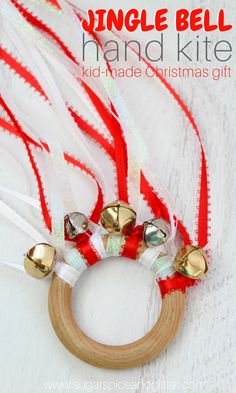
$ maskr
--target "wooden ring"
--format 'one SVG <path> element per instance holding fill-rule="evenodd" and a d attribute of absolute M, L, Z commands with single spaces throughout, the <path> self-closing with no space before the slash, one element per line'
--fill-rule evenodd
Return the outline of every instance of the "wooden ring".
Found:
<path fill-rule="evenodd" d="M 82 360 L 97 367 L 112 369 L 123 369 L 138 366 L 146 363 L 157 357 L 172 341 L 176 334 L 184 315 L 185 303 L 185 295 L 180 291 L 175 291 L 169 294 L 166 294 L 162 300 L 162 307 L 160 315 L 154 327 L 142 338 L 130 344 L 118 346 L 113 346 L 101 344 L 90 338 L 83 332 L 77 324 L 74 318 L 71 305 L 72 289 L 66 282 L 54 274 L 51 283 L 49 294 L 49 310 L 50 318 L 56 334 L 62 343 L 69 351 Z"/>

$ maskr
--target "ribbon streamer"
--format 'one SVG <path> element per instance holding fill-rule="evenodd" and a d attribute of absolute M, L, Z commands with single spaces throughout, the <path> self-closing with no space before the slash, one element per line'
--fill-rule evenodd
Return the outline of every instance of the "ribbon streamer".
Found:
<path fill-rule="evenodd" d="M 102 190 L 96 179 L 94 174 L 83 164 L 76 158 L 72 156 L 67 153 L 64 153 L 64 157 L 67 163 L 72 165 L 77 168 L 86 173 L 90 178 L 96 182 L 98 193 L 97 201 L 94 209 L 90 217 L 90 221 L 98 222 L 100 216 L 100 212 L 103 206 L 103 195 Z M 16 127 L 13 126 L 4 120 L 0 118 L 0 126 L 2 126 L 5 130 L 14 135 L 18 137 L 20 137 L 19 133 Z M 42 145 L 38 145 L 35 141 L 31 139 L 26 136 L 26 138 L 30 144 L 31 144 L 35 147 L 46 150 L 44 151 L 50 154 L 50 150 L 48 146 L 45 142 L 41 141 Z"/>
<path fill-rule="evenodd" d="M 163 202 L 156 194 L 156 193 L 150 185 L 141 171 L 141 191 L 148 203 L 156 218 L 161 216 L 168 221 L 169 219 L 169 213 L 167 208 Z M 91 132 L 90 125 L 83 118 L 82 122 L 85 132 L 89 133 L 90 136 L 95 139 L 96 142 L 100 144 L 113 160 L 115 159 L 113 151 L 111 145 L 107 141 L 105 142 L 104 138 L 99 135 L 93 128 Z M 16 62 L 16 60 L 12 61 L 12 57 L 8 54 L 8 56 L 3 56 L 4 61 L 17 72 L 20 76 L 24 78 L 26 82 L 30 84 L 33 76 L 25 68 L 23 73 L 22 66 L 18 67 L 19 63 Z M 178 219 L 177 225 L 183 237 L 185 244 L 190 244 L 189 236 L 185 228 L 182 223 Z M 40 92 L 40 88 L 35 81 L 31 86 L 34 87 L 36 86 L 38 92 Z M 81 121 L 81 119 L 75 115 L 76 121 Z M 0 55 L 2 51 L 4 53 L 3 47 Z"/>
<path fill-rule="evenodd" d="M 0 213 L 8 219 L 15 225 L 20 229 L 24 229 L 25 233 L 35 241 L 38 243 L 47 243 L 47 239 L 41 234 L 30 224 L 22 217 L 11 208 L 5 203 L 1 200 L 0 201 Z"/>
<path fill-rule="evenodd" d="M 109 111 L 106 104 L 82 81 L 85 90 L 111 135 L 113 140 L 114 146 L 97 132 L 93 126 L 89 125 L 87 121 L 78 116 L 74 116 L 73 109 L 69 108 L 73 119 L 77 119 L 77 125 L 82 124 L 87 133 L 101 145 L 116 164 L 119 196 L 128 199 L 126 183 L 128 176 L 129 192 L 134 201 L 137 194 L 137 183 L 139 183 L 145 198 L 157 217 L 161 216 L 171 222 L 173 238 L 176 224 L 183 237 L 184 243 L 189 245 L 190 239 L 184 226 L 177 218 L 172 209 L 168 196 L 150 167 L 149 156 L 147 149 L 143 147 L 143 141 L 128 110 L 115 82 L 111 77 L 101 79 L 111 105 Z M 190 123 L 198 139 L 200 147 L 201 165 L 197 231 L 199 246 L 206 246 L 208 239 L 208 212 L 209 200 L 207 165 L 206 158 L 199 130 L 191 113 L 179 95 L 161 74 L 156 75 L 177 103 Z M 63 108 L 63 112 L 71 124 L 68 115 L 68 110 L 59 91 L 57 97 L 50 95 L 54 90 L 55 84 L 49 73 L 47 80 L 51 87 L 50 94 L 48 89 L 39 73 L 36 78 L 23 67 L 18 67 L 17 62 L 12 61 L 5 54 L 4 61 L 10 63 L 13 69 L 19 68 L 19 74 L 36 90 L 43 96 L 49 96 L 58 113 L 58 108 Z M 0 101 L 2 106 L 8 114 L 14 126 L 14 130 L 24 143 L 38 183 L 41 204 L 43 208 L 43 215 L 48 227 L 51 227 L 51 219 L 40 179 L 40 175 L 37 170 L 31 150 L 30 145 L 38 143 L 22 130 L 5 101 Z M 75 64 L 79 65 L 76 58 L 57 35 L 41 21 L 20 5 L 17 0 L 10 0 L 29 23 L 41 30 L 54 40 L 66 56 Z M 194 285 L 195 281 L 176 274 L 172 278 L 159 281 L 162 294 L 178 289 L 185 291 L 186 287 Z M 132 246 L 128 243 L 124 245 L 123 255 L 133 258 L 130 251 L 139 248 L 141 228 L 137 227 L 130 239 Z M 88 255 L 94 264 L 98 261 L 98 256 L 91 241 L 85 246 L 77 245 L 84 256 Z M 35 43 L 37 50 L 33 45 L 29 46 L 45 71 L 44 61 L 45 55 L 49 62 L 50 56 L 44 53 L 39 45 Z M 57 7 L 61 5 L 66 14 L 72 18 L 74 28 L 79 31 L 79 28 L 68 4 L 59 1 L 54 3 Z M 121 164 L 119 169 L 118 153 L 121 154 Z M 146 59 L 142 58 L 143 63 L 151 67 Z M 150 184 L 158 185 L 158 189 L 153 189 Z M 6 128 L 11 129 L 13 125 L 5 124 Z M 31 63 L 32 71 L 36 70 L 35 65 Z M 97 36 L 101 52 L 102 46 Z M 127 158 L 127 142 L 129 153 Z M 52 149 L 48 145 L 48 153 Z M 138 155 L 138 160 L 132 157 Z M 13 41 L 17 38 L 15 33 Z M 157 190 L 161 197 L 157 196 Z M 131 136 L 135 137 L 133 142 Z M 3 124 L 5 119 L 1 119 Z M 148 181 L 146 176 L 148 173 Z M 131 48 L 136 54 L 135 50 Z"/>

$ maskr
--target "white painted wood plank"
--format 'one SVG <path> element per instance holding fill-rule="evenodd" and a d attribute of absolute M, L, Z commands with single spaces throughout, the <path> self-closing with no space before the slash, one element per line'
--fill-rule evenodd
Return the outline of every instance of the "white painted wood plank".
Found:
<path fill-rule="evenodd" d="M 148 393 L 152 392 L 200 392 L 213 393 L 225 391 L 233 393 L 235 349 L 235 245 L 236 222 L 235 217 L 235 77 L 229 80 L 212 81 L 208 79 L 172 80 L 174 85 L 189 105 L 201 129 L 207 153 L 211 184 L 212 236 L 211 240 L 212 258 L 209 275 L 200 286 L 188 291 L 186 316 L 180 333 L 175 341 L 156 361 L 139 368 L 123 371 L 100 370 L 81 362 L 64 349 L 57 339 L 50 324 L 47 308 L 47 295 L 49 282 L 39 282 L 11 269 L 1 268 L 0 303 L 0 370 L 1 392 L 40 393 L 47 391 L 99 391 Z M 118 344 L 129 342 L 143 335 L 155 322 L 160 305 L 160 296 L 153 284 L 151 275 L 140 267 L 126 261 L 109 260 L 85 273 L 76 288 L 73 305 L 77 319 L 86 332 L 102 342 Z M 146 80 L 139 81 L 119 81 L 120 88 L 150 150 L 158 163 L 162 180 L 172 193 L 178 211 L 187 223 L 192 233 L 194 229 L 193 210 L 196 199 L 196 185 L 198 164 L 196 157 L 198 146 L 189 135 L 193 132 L 175 105 L 157 81 Z M 23 149 L 17 141 L 1 133 L 0 184 L 34 196 L 36 191 L 32 176 L 23 157 Z M 1 257 L 20 264 L 24 253 L 33 242 L 7 221 L 0 218 L 0 237 Z M 92 203 L 94 190 L 82 177 L 83 191 L 76 180 L 74 188 L 79 196 L 77 204 L 85 209 Z M 40 217 L 20 203 L 1 194 L 4 200 L 17 209 L 38 227 Z M 37 112 L 40 99 L 35 99 L 29 89 L 25 87 L 24 100 L 29 113 Z M 234 2 L 224 1 L 220 5 L 226 9 L 228 14 L 235 15 L 236 10 Z M 127 0 L 121 5 L 128 8 L 135 6 L 143 8 L 144 2 Z M 14 77 L 15 94 L 22 99 L 22 84 Z M 218 9 L 219 3 L 215 0 L 201 2 L 201 6 Z M 160 1 L 158 7 L 169 5 L 172 10 L 180 6 L 179 2 Z M 173 47 L 169 44 L 166 66 L 173 61 Z M 40 126 L 44 127 L 48 114 L 42 106 Z M 83 0 L 78 4 L 94 7 L 94 0 Z M 8 71 L 1 69 L 11 86 L 12 80 Z M 102 0 L 95 7 L 110 6 L 109 2 Z M 157 6 L 154 1 L 144 7 L 154 10 Z M 121 2 L 114 0 L 111 7 L 120 7 Z M 189 1 L 182 1 L 181 6 L 191 7 Z M 200 2 L 192 1 L 191 8 L 198 7 Z M 235 35 L 228 33 L 228 37 L 235 43 Z M 7 156 L 6 149 L 10 150 L 14 157 Z M 170 32 L 168 38 L 175 37 L 175 32 Z M 76 179 L 76 174 L 71 172 L 70 177 Z M 54 124 L 50 118 L 50 127 Z M 144 37 L 154 37 L 150 34 Z"/>

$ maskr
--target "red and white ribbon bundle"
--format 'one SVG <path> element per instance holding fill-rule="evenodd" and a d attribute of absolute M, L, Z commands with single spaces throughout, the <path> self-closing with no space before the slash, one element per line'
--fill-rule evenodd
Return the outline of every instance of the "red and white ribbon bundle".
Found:
<path fill-rule="evenodd" d="M 14 88 L 9 89 L 2 74 L 0 78 L 2 87 L 0 101 L 1 109 L 0 128 L 11 136 L 16 136 L 23 145 L 38 188 L 38 201 L 32 198 L 7 189 L 1 185 L 0 191 L 9 193 L 31 205 L 41 210 L 43 223 L 47 226 L 48 239 L 64 253 L 68 252 L 64 231 L 64 216 L 67 211 L 71 211 L 75 203 L 67 178 L 67 165 L 71 165 L 90 178 L 96 188 L 96 196 L 89 216 L 91 232 L 96 232 L 100 214 L 106 200 L 117 198 L 132 205 L 139 212 L 145 205 L 154 217 L 164 219 L 170 223 L 171 233 L 169 244 L 169 252 L 175 252 L 176 231 L 185 246 L 191 244 L 192 240 L 187 229 L 177 213 L 169 193 L 163 185 L 157 159 L 153 159 L 121 93 L 118 82 L 112 75 L 110 64 L 102 55 L 105 49 L 102 38 L 99 34 L 93 33 L 90 38 L 97 42 L 101 54 L 100 65 L 107 70 L 106 76 L 95 81 L 82 76 L 82 64 L 78 53 L 69 46 L 65 36 L 58 33 L 56 26 L 57 19 L 64 18 L 69 24 L 74 37 L 81 37 L 81 21 L 86 17 L 84 12 L 67 0 L 48 0 L 39 5 L 35 1 L 25 3 L 21 0 L 2 0 L 1 17 L 3 32 L 1 39 L 0 56 L 2 67 L 13 73 L 22 82 L 29 93 L 36 98 L 41 108 L 46 108 L 48 115 L 48 127 L 40 131 L 33 118 L 24 111 L 21 104 L 14 97 Z M 143 67 L 147 66 L 155 72 L 157 79 L 168 94 L 169 98 L 175 104 L 191 127 L 190 139 L 198 144 L 200 168 L 197 206 L 192 218 L 197 217 L 196 228 L 196 240 L 199 247 L 206 248 L 209 240 L 209 192 L 207 162 L 200 131 L 194 117 L 184 101 L 168 80 L 155 70 L 152 64 L 142 57 L 141 63 Z M 196 281 L 176 273 L 172 276 L 158 281 L 162 296 L 176 289 L 185 292 L 186 288 L 195 285 Z M 138 224 L 124 246 L 122 255 L 134 259 L 142 237 L 141 228 Z M 62 127 L 66 136 L 74 146 L 74 150 L 69 153 L 67 148 L 63 148 L 64 139 L 57 135 L 57 130 L 52 130 L 49 123 L 52 116 L 57 118 L 58 128 Z M 31 235 L 38 236 L 34 229 L 18 214 L 9 208 L 8 215 Z M 100 259 L 86 241 L 80 243 L 80 253 L 94 264 Z M 46 10 L 53 14 L 54 26 L 36 13 L 38 9 Z M 104 173 L 100 158 L 102 154 L 112 168 L 110 179 Z M 46 182 L 41 170 L 42 160 L 46 162 L 50 177 L 50 187 Z M 1 214 L 6 213 L 6 204 L 0 206 Z M 135 57 L 139 55 L 131 45 L 129 46 Z M 123 38 L 116 34 L 116 39 L 121 43 Z M 97 160 L 94 151 L 98 154 Z"/>

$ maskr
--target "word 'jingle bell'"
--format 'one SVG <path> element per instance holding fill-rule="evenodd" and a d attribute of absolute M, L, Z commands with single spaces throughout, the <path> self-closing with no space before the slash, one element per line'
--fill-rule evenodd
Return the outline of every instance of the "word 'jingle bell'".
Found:
<path fill-rule="evenodd" d="M 155 219 L 148 221 L 144 222 L 143 230 L 144 240 L 146 244 L 150 247 L 156 247 L 161 245 L 167 241 L 169 236 L 169 229 L 167 223 L 162 219 Z"/>
<path fill-rule="evenodd" d="M 175 258 L 174 265 L 175 269 L 180 273 L 187 277 L 194 279 L 200 279 L 204 277 L 208 271 L 208 267 L 207 256 L 204 250 L 200 248 L 191 245 L 187 245 L 178 252 Z"/>
<path fill-rule="evenodd" d="M 27 273 L 31 276 L 35 278 L 40 279 L 45 278 L 52 271 L 56 261 L 56 249 L 48 244 L 42 243 L 36 245 L 29 250 L 24 260 L 24 267 Z"/>
<path fill-rule="evenodd" d="M 88 221 L 85 215 L 76 211 L 65 216 L 65 230 L 66 234 L 70 240 L 74 239 L 77 235 L 84 233 L 88 228 Z"/>
<path fill-rule="evenodd" d="M 136 214 L 134 210 L 127 204 L 119 200 L 112 203 L 107 206 L 102 210 L 100 220 L 102 225 L 108 232 L 116 234 L 128 234 L 132 230 L 135 225 L 136 219 Z"/>

